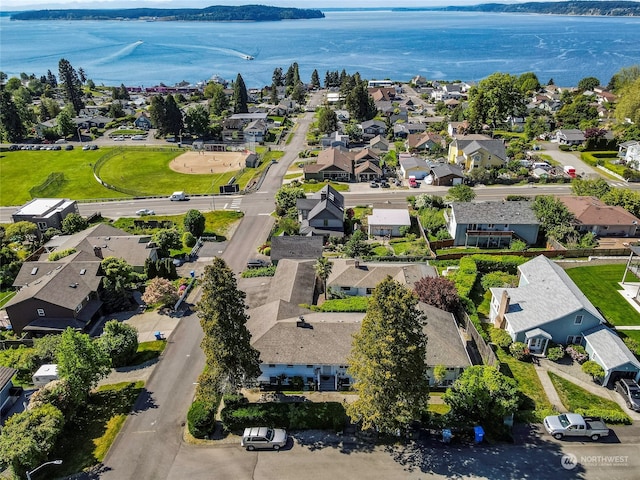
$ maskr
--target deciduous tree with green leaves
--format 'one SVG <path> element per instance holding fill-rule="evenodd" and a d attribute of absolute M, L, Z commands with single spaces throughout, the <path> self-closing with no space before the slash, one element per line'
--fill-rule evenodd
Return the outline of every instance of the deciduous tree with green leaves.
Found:
<path fill-rule="evenodd" d="M 138 332 L 135 327 L 114 319 L 107 322 L 104 327 L 102 335 L 97 340 L 100 348 L 104 350 L 110 359 L 113 367 L 119 367 L 128 365 L 135 355 L 138 347 Z"/>
<path fill-rule="evenodd" d="M 62 232 L 67 235 L 73 234 L 79 232 L 88 228 L 89 224 L 87 220 L 79 214 L 75 213 L 70 213 L 63 219 L 61 227 L 62 227 Z"/>
<path fill-rule="evenodd" d="M 592 180 L 590 179 L 577 179 L 572 179 L 571 186 L 573 194 L 579 196 L 594 196 L 598 198 L 601 198 L 609 192 L 612 187 L 602 178 Z"/>
<path fill-rule="evenodd" d="M 31 409 L 12 415 L 5 424 L 0 434 L 0 471 L 10 467 L 16 478 L 25 478 L 26 472 L 45 462 L 55 443 L 56 439 L 62 431 L 65 421 L 62 412 L 50 404 L 46 404 L 39 407 Z"/>
<path fill-rule="evenodd" d="M 276 214 L 280 216 L 285 216 L 290 214 L 294 217 L 297 217 L 296 204 L 298 199 L 307 198 L 303 188 L 297 183 L 292 182 L 291 184 L 284 185 L 277 191 L 275 196 L 276 210 Z"/>
<path fill-rule="evenodd" d="M 346 256 L 353 258 L 357 258 L 371 254 L 371 247 L 366 241 L 367 237 L 366 234 L 359 229 L 358 229 L 353 232 L 350 238 L 346 243 L 344 247 L 344 252 Z"/>
<path fill-rule="evenodd" d="M 127 292 L 136 276 L 131 265 L 127 263 L 124 259 L 113 257 L 107 257 L 101 263 L 101 268 L 104 274 L 103 282 L 104 292 L 103 298 L 109 311 L 115 311 L 127 308 L 130 304 L 130 294 Z"/>
<path fill-rule="evenodd" d="M 467 368 L 447 391 L 443 396 L 444 402 L 451 407 L 450 415 L 459 421 L 471 424 L 481 425 L 490 430 L 500 429 L 504 417 L 516 412 L 519 402 L 519 392 L 515 380 L 501 373 L 494 367 L 478 365 Z"/>
<path fill-rule="evenodd" d="M 559 241 L 563 241 L 576 230 L 572 224 L 575 217 L 560 200 L 550 195 L 538 195 L 533 202 L 532 208 L 536 217 L 540 222 L 542 228 L 546 235 Z"/>
<path fill-rule="evenodd" d="M 450 187 L 445 197 L 446 201 L 466 202 L 470 202 L 475 199 L 476 195 L 472 188 L 467 185 L 460 184 Z"/>
<path fill-rule="evenodd" d="M 318 111 L 318 130 L 325 134 L 330 134 L 336 131 L 338 127 L 338 120 L 337 115 L 333 109 L 328 106 L 322 106 Z"/>
<path fill-rule="evenodd" d="M 480 81 L 477 86 L 472 87 L 469 93 L 469 106 L 468 110 L 469 120 L 475 130 L 479 130 L 483 124 L 488 124 L 495 128 L 506 121 L 508 116 L 522 116 L 525 110 L 524 94 L 517 77 L 506 73 L 495 73 Z"/>
<path fill-rule="evenodd" d="M 199 318 L 204 334 L 201 345 L 206 357 L 206 367 L 212 372 L 216 372 L 223 381 L 223 389 L 234 392 L 260 375 L 259 361 L 259 353 L 251 344 L 251 335 L 246 325 L 248 319 L 245 301 L 246 294 L 238 289 L 236 279 L 232 271 L 221 258 L 215 257 L 211 264 L 205 267 L 202 283 L 202 296 L 197 305 Z"/>
<path fill-rule="evenodd" d="M 411 421 L 418 419 L 426 409 L 428 401 L 428 389 L 427 368 L 425 360 L 427 340 L 424 330 L 426 319 L 424 315 L 417 307 L 418 298 L 408 288 L 388 277 L 374 289 L 360 331 L 354 335 L 348 371 L 355 381 L 354 388 L 358 395 L 357 400 L 347 406 L 347 412 L 354 422 L 361 422 L 363 429 L 375 428 L 379 432 L 392 433 L 407 428 Z"/>
<path fill-rule="evenodd" d="M 200 237 L 204 232 L 205 228 L 206 220 L 203 214 L 198 210 L 194 209 L 190 209 L 186 214 L 183 220 L 184 227 L 186 231 L 191 233 L 195 237 Z"/>

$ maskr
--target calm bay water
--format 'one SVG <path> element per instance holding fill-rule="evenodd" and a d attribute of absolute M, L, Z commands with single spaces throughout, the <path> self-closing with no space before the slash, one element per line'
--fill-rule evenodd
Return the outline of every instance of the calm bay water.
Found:
<path fill-rule="evenodd" d="M 640 63 L 640 18 L 581 17 L 433 12 L 350 11 L 346 12 L 327 12 L 324 19 L 255 23 L 236 23 L 77 21 L 11 21 L 6 17 L 0 17 L 0 69 L 11 76 L 26 73 L 45 74 L 48 68 L 57 74 L 58 59 L 67 58 L 77 70 L 80 66 L 97 84 L 150 86 L 162 82 L 168 85 L 184 80 L 191 82 L 203 81 L 216 74 L 231 81 L 240 72 L 249 88 L 270 84 L 274 67 L 282 67 L 285 71 L 292 62 L 298 62 L 303 81 L 308 81 L 314 68 L 318 69 L 322 82 L 326 70 L 345 70 L 349 73 L 359 72 L 365 78 L 409 81 L 417 73 L 429 78 L 452 80 L 479 80 L 496 71 L 516 74 L 534 70 L 542 83 L 553 77 L 556 84 L 573 85 L 586 76 L 597 76 L 604 84 L 622 67 Z M 246 55 L 254 56 L 255 60 L 245 60 Z"/>

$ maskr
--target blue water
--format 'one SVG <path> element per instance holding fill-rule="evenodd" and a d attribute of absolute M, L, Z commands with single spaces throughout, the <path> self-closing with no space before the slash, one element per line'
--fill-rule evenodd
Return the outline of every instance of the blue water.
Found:
<path fill-rule="evenodd" d="M 581 17 L 443 12 L 328 11 L 324 19 L 261 23 L 235 23 L 78 21 L 16 22 L 0 16 L 0 70 L 11 75 L 26 73 L 45 74 L 48 68 L 57 74 L 58 59 L 65 57 L 77 69 L 81 67 L 95 83 L 151 86 L 162 82 L 168 85 L 184 80 L 192 83 L 208 79 L 214 74 L 231 80 L 240 72 L 248 87 L 268 85 L 275 67 L 286 69 L 293 61 L 298 62 L 303 81 L 309 81 L 312 70 L 317 67 L 322 82 L 327 70 L 345 70 L 349 73 L 359 72 L 363 78 L 407 81 L 417 74 L 433 79 L 454 80 L 479 80 L 496 71 L 518 74 L 533 70 L 543 83 L 553 78 L 556 84 L 573 85 L 586 76 L 597 76 L 604 84 L 622 67 L 640 63 L 640 18 Z M 253 61 L 244 60 L 243 55 L 255 56 Z"/>

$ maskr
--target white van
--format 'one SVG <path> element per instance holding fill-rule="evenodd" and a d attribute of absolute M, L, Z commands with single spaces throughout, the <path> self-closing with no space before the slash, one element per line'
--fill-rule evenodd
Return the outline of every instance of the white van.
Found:
<path fill-rule="evenodd" d="M 546 162 L 537 162 L 533 163 L 533 169 L 540 168 L 547 171 L 551 169 L 551 165 Z"/>
<path fill-rule="evenodd" d="M 173 192 L 173 194 L 169 197 L 171 201 L 183 201 L 187 199 L 187 198 L 186 194 L 182 191 L 177 191 L 179 192 Z"/>

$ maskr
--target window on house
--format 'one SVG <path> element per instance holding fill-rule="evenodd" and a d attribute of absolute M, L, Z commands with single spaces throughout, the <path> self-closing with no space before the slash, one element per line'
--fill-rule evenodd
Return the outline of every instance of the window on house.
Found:
<path fill-rule="evenodd" d="M 488 223 L 487 228 L 494 228 L 495 225 L 493 224 L 489 224 Z"/>
<path fill-rule="evenodd" d="M 323 219 L 323 226 L 329 226 L 329 220 L 327 219 Z"/>
<path fill-rule="evenodd" d="M 38 316 L 44 317 L 45 315 L 45 310 L 43 309 L 37 309 L 37 312 Z"/>
<path fill-rule="evenodd" d="M 583 315 L 577 315 L 575 318 L 574 324 L 576 324 L 577 325 L 582 324 L 583 319 Z"/>
<path fill-rule="evenodd" d="M 47 223 L 45 222 L 37 222 L 38 229 L 42 231 L 45 231 L 48 227 Z"/>
<path fill-rule="evenodd" d="M 277 366 L 274 364 L 269 364 L 269 366 L 268 364 L 269 368 L 274 368 Z"/>
<path fill-rule="evenodd" d="M 567 337 L 567 344 L 571 344 L 580 345 L 582 341 L 582 336 L 578 335 L 571 335 Z"/>
<path fill-rule="evenodd" d="M 288 368 L 293 368 L 293 365 L 292 364 L 288 364 L 287 367 Z"/>
<path fill-rule="evenodd" d="M 80 304 L 75 308 L 75 312 L 78 313 L 82 308 L 82 304 Z"/>
<path fill-rule="evenodd" d="M 314 365 L 306 365 L 306 368 L 313 369 L 314 367 Z"/>
<path fill-rule="evenodd" d="M 372 294 L 374 289 L 372 288 L 367 288 L 366 290 L 366 294 L 369 295 L 371 295 Z"/>
<path fill-rule="evenodd" d="M 349 291 L 350 289 L 350 287 L 341 287 L 341 290 L 344 291 Z"/>

